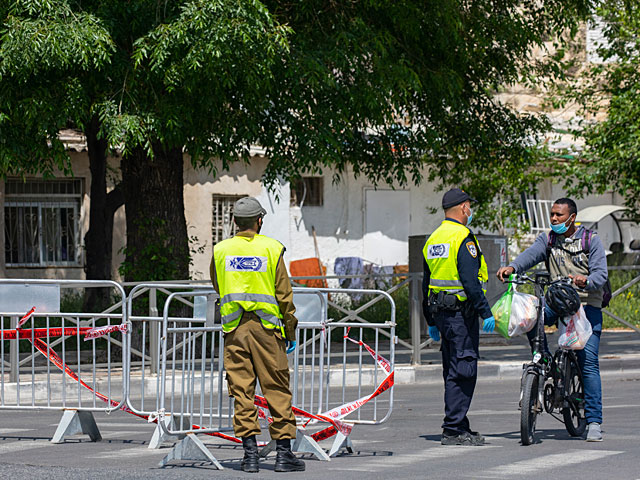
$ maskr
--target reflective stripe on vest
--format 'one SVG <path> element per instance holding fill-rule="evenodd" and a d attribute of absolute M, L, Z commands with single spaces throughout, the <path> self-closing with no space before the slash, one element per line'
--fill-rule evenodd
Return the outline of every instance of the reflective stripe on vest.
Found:
<path fill-rule="evenodd" d="M 231 332 L 237 327 L 244 312 L 254 312 L 260 319 L 264 327 L 270 329 L 278 328 L 284 334 L 284 328 L 281 320 L 282 314 L 275 296 L 275 272 L 284 248 L 280 242 L 265 236 L 256 234 L 253 238 L 238 236 L 219 242 L 214 248 L 214 257 L 220 297 L 220 309 L 224 332 Z"/>
<path fill-rule="evenodd" d="M 462 302 L 467 299 L 457 268 L 457 259 L 459 250 L 470 233 L 468 228 L 456 222 L 444 220 L 438 229 L 430 236 L 423 249 L 423 254 L 431 274 L 429 286 L 429 291 L 436 293 L 440 291 L 444 291 L 450 294 L 455 294 Z M 483 255 L 479 248 L 479 244 L 474 236 L 476 241 L 473 247 L 478 249 L 476 254 L 480 256 L 480 266 L 478 276 L 482 289 L 486 293 L 488 278 L 488 269 Z"/>
<path fill-rule="evenodd" d="M 221 298 L 220 302 L 220 306 L 221 306 L 229 302 L 236 302 L 240 301 L 249 302 L 256 302 L 269 303 L 274 305 L 278 305 L 277 301 L 275 296 L 262 294 L 244 293 L 230 293 Z"/>

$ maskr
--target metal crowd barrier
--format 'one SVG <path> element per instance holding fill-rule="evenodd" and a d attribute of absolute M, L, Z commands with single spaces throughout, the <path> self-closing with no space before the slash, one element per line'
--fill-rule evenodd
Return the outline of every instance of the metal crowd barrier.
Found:
<path fill-rule="evenodd" d="M 177 298 L 181 305 L 193 312 L 193 316 L 185 318 L 179 317 L 177 319 L 185 322 L 199 324 L 203 322 L 207 314 L 212 315 L 213 304 L 218 297 L 217 293 L 212 290 L 210 286 L 184 283 L 157 282 L 136 284 L 129 293 L 127 300 L 128 317 L 132 325 L 131 339 L 127 353 L 127 408 L 137 415 L 148 417 L 160 409 L 160 361 L 162 341 L 162 330 L 163 316 L 158 314 L 158 302 L 166 302 L 174 290 L 194 290 L 191 296 L 184 295 Z M 165 441 L 175 440 L 175 438 L 164 434 L 158 424 L 148 447 L 152 449 L 160 448 Z M 184 340 L 179 340 L 169 347 L 169 355 L 183 348 Z M 149 312 L 145 315 L 140 314 L 142 310 Z"/>
<path fill-rule="evenodd" d="M 0 287 L 0 410 L 63 410 L 63 416 L 51 442 L 61 444 L 66 436 L 85 432 L 95 441 L 101 438 L 92 412 L 109 412 L 119 409 L 124 405 L 127 394 L 123 373 L 127 367 L 122 362 L 123 351 L 127 350 L 127 334 L 126 297 L 124 290 L 117 282 L 107 281 L 1 279 Z M 90 288 L 109 288 L 116 292 L 116 303 L 105 312 L 83 313 L 61 311 L 61 289 L 85 289 Z M 95 338 L 85 339 L 90 332 L 98 334 Z M 36 307 L 29 317 L 24 314 Z M 76 300 L 80 301 L 81 295 L 76 294 Z"/>
<path fill-rule="evenodd" d="M 318 459 L 327 460 L 344 447 L 351 449 L 349 434 L 354 425 L 379 424 L 388 419 L 393 408 L 393 367 L 395 344 L 395 305 L 392 298 L 384 291 L 294 288 L 294 300 L 309 296 L 318 297 L 314 302 L 303 301 L 306 311 L 298 306 L 299 323 L 297 334 L 298 346 L 289 359 L 292 370 L 291 386 L 299 433 L 292 445 L 294 451 L 313 453 Z M 233 407 L 224 379 L 222 326 L 210 314 L 207 318 L 175 317 L 169 315 L 174 301 L 188 302 L 191 297 L 215 294 L 211 291 L 172 292 L 164 303 L 161 360 L 157 416 L 162 438 L 181 439 L 160 464 L 164 465 L 171 460 L 206 460 L 222 468 L 196 434 L 205 434 L 231 439 Z M 327 295 L 339 293 L 383 296 L 390 304 L 390 319 L 380 324 L 328 320 Z M 328 454 L 317 442 L 335 436 Z M 269 442 L 260 454 L 267 455 L 274 447 L 274 442 Z M 266 421 L 269 413 L 260 406 L 261 418 Z"/>
<path fill-rule="evenodd" d="M 163 462 L 195 455 L 196 459 L 217 462 L 195 435 L 202 433 L 237 441 L 231 434 L 233 406 L 224 378 L 222 328 L 214 305 L 219 295 L 208 286 L 185 283 L 154 283 L 135 285 L 127 297 L 122 286 L 115 282 L 36 280 L 0 280 L 0 409 L 11 410 L 59 409 L 65 412 L 52 441 L 60 444 L 68 434 L 87 433 L 93 441 L 101 438 L 92 412 L 109 412 L 121 409 L 159 423 L 149 448 L 159 447 L 165 440 L 180 441 Z M 393 384 L 388 382 L 383 395 L 372 395 L 386 377 L 392 379 L 395 343 L 395 306 L 389 294 L 378 290 L 293 288 L 298 315 L 297 348 L 289 357 L 293 398 L 299 431 L 293 446 L 295 451 L 309 452 L 326 461 L 342 447 L 351 448 L 349 434 L 355 424 L 380 424 L 390 416 L 393 404 Z M 329 319 L 330 296 L 338 293 L 375 296 L 368 306 L 385 299 L 390 303 L 390 318 L 383 323 L 372 323 L 361 318 L 362 306 L 354 314 L 338 319 Z M 102 313 L 61 312 L 61 289 L 106 288 L 117 291 L 115 303 Z M 18 321 L 31 306 L 36 306 L 36 312 L 18 327 Z M 328 454 L 317 442 L 334 437 Z M 86 341 L 83 337 L 95 329 L 103 329 L 100 336 Z M 389 358 L 384 372 L 378 354 Z M 157 313 L 158 300 L 164 300 L 162 316 Z M 261 452 L 265 456 L 275 446 L 271 442 Z M 265 423 L 269 414 L 265 406 L 262 410 Z M 334 309 L 332 314 L 348 312 L 343 309 Z"/>
<path fill-rule="evenodd" d="M 169 295 L 164 305 L 162 329 L 161 362 L 158 402 L 158 424 L 162 432 L 162 438 L 182 438 L 180 442 L 162 461 L 161 466 L 173 459 L 183 459 L 208 460 L 222 470 L 219 463 L 197 437 L 194 432 L 205 434 L 219 433 L 232 431 L 232 400 L 224 395 L 223 350 L 223 333 L 221 324 L 214 324 L 214 318 L 183 318 L 171 317 L 169 312 L 173 301 L 198 296 L 216 294 L 213 290 L 199 292 L 174 292 Z"/>
<path fill-rule="evenodd" d="M 325 346 L 319 345 L 320 357 L 316 368 L 321 378 L 319 387 L 321 394 L 316 406 L 312 403 L 314 398 L 300 404 L 317 414 L 338 419 L 350 428 L 356 425 L 376 425 L 384 422 L 390 417 L 393 407 L 393 374 L 396 342 L 395 329 L 395 304 L 390 294 L 381 290 L 319 288 L 314 290 L 326 296 L 328 305 L 334 304 L 330 297 L 336 293 L 372 297 L 355 312 L 343 307 L 333 309 L 331 313 L 342 317 L 337 319 L 327 318 L 321 332 L 316 334 Z M 300 323 L 298 334 L 301 346 L 295 351 L 294 368 L 294 401 L 302 397 L 296 390 L 296 384 L 305 383 L 304 378 L 309 369 L 304 363 L 305 353 L 304 342 L 307 325 Z M 362 313 L 382 299 L 389 303 L 389 319 L 382 323 L 375 323 L 361 317 Z M 342 447 L 351 452 L 352 446 L 348 432 L 338 431 L 327 456 L 336 455 Z M 312 421 L 306 424 L 305 432 L 309 433 L 314 427 L 322 429 L 323 423 Z M 388 372 L 383 370 L 378 362 L 388 361 Z M 384 386 L 384 395 L 372 395 Z M 323 438 L 316 432 L 311 438 Z M 319 326 L 311 325 L 311 331 L 317 330 Z"/>

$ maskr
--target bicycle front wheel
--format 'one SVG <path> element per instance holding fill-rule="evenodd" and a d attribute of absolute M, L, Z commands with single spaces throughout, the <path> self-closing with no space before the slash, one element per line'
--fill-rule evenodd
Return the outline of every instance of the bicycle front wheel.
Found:
<path fill-rule="evenodd" d="M 538 399 L 538 390 L 539 378 L 536 373 L 531 372 L 526 374 L 522 387 L 521 420 L 520 430 L 521 432 L 521 441 L 523 445 L 530 445 L 535 442 L 535 430 L 537 414 L 541 411 Z"/>
<path fill-rule="evenodd" d="M 584 397 L 584 387 L 581 372 L 577 363 L 575 356 L 567 354 L 565 365 L 564 400 L 564 405 L 562 410 L 565 426 L 569 434 L 575 437 L 580 436 L 584 433 L 586 426 L 586 419 L 584 409 L 585 402 Z"/>

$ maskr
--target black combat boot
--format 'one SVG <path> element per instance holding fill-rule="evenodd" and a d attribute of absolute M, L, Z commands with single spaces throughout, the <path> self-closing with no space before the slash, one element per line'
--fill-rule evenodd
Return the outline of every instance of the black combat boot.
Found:
<path fill-rule="evenodd" d="M 277 472 L 282 472 L 305 471 L 305 463 L 296 457 L 291 450 L 291 439 L 277 439 L 275 470 Z"/>
<path fill-rule="evenodd" d="M 242 440 L 244 451 L 244 456 L 241 463 L 241 469 L 245 472 L 251 473 L 255 473 L 259 472 L 259 461 L 258 448 L 255 434 L 254 436 L 244 437 L 243 436 Z"/>

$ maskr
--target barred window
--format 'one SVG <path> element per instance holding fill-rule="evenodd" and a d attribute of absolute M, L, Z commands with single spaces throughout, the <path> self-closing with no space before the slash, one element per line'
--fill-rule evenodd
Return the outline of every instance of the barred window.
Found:
<path fill-rule="evenodd" d="M 81 266 L 81 244 L 80 219 L 82 196 L 82 179 L 57 179 L 53 180 L 35 179 L 9 179 L 5 181 L 4 221 L 5 227 L 5 264 L 9 267 Z"/>
<path fill-rule="evenodd" d="M 233 206 L 237 200 L 247 195 L 212 195 L 213 205 L 213 212 L 212 233 L 213 245 L 233 236 L 237 233 L 237 227 L 233 219 Z"/>

